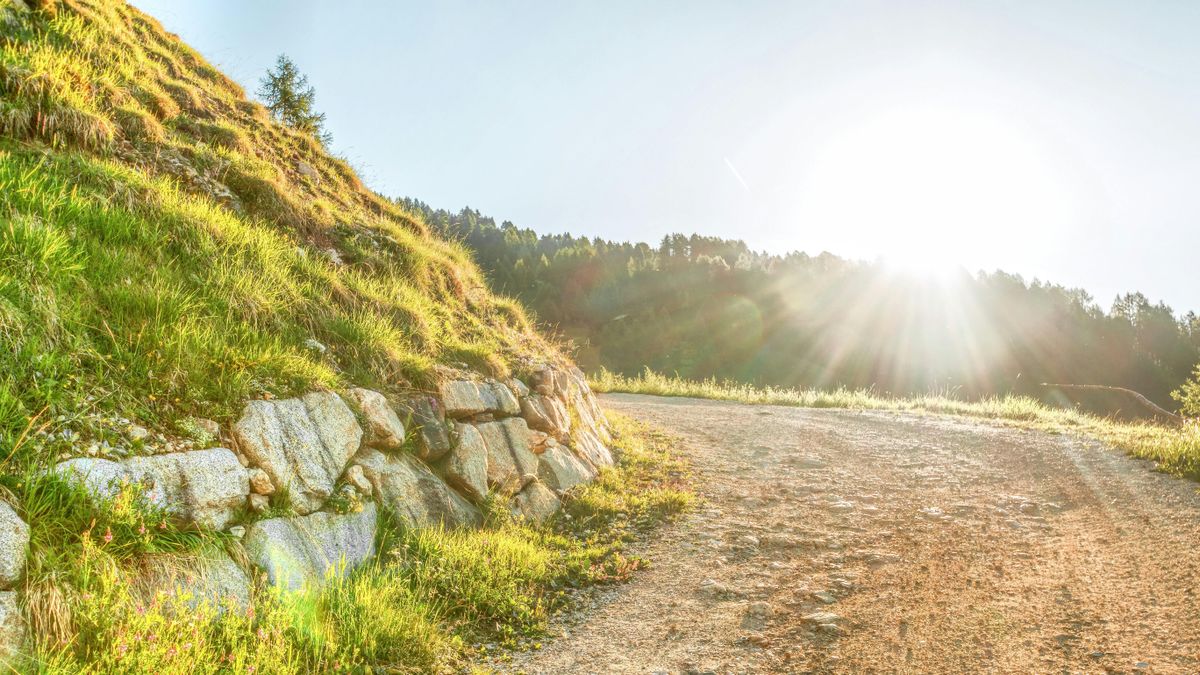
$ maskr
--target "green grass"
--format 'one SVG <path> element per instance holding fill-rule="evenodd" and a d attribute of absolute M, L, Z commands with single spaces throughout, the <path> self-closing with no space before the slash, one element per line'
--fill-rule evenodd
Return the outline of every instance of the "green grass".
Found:
<path fill-rule="evenodd" d="M 501 377 L 528 360 L 559 360 L 561 354 L 535 332 L 520 306 L 491 294 L 465 248 L 430 235 L 420 219 L 366 189 L 349 168 L 312 139 L 276 124 L 234 84 L 138 9 L 116 0 L 61 0 L 55 12 L 17 10 L 10 0 L 0 0 L 0 353 L 0 458 L 14 455 L 0 471 L 17 472 L 48 457 L 41 436 L 69 429 L 88 435 L 84 420 L 93 412 L 117 413 L 163 432 L 180 432 L 192 416 L 229 421 L 248 397 L 289 395 L 316 387 L 356 385 L 397 392 L 431 387 L 437 365 L 463 365 Z M 295 168 L 301 160 L 316 169 L 319 180 L 301 179 Z M 329 347 L 324 353 L 304 347 L 311 338 Z M 327 253 L 331 248 L 344 261 L 336 265 Z"/>
<path fill-rule="evenodd" d="M 1068 433 L 1099 440 L 1136 457 L 1155 461 L 1160 469 L 1171 474 L 1200 481 L 1200 421 L 1190 420 L 1178 428 L 1149 423 L 1120 422 L 1091 415 L 1069 408 L 1053 407 L 1030 397 L 1010 395 L 967 401 L 943 394 L 902 397 L 885 396 L 866 390 L 839 389 L 830 391 L 766 387 L 713 379 L 697 381 L 658 374 L 648 370 L 636 377 L 628 377 L 603 370 L 590 380 L 596 392 L 620 392 L 733 401 L 743 403 L 802 407 L 900 411 L 981 418 L 1059 433 Z"/>
<path fill-rule="evenodd" d="M 694 498 L 687 488 L 687 469 L 674 452 L 674 439 L 613 414 L 617 466 L 604 471 L 599 480 L 570 492 L 559 515 L 541 527 L 513 518 L 500 503 L 490 505 L 486 526 L 476 530 L 411 529 L 384 515 L 379 530 L 379 557 L 350 575 L 302 593 L 282 594 L 259 581 L 250 610 L 202 605 L 193 611 L 172 594 L 144 598 L 136 582 L 145 555 L 162 551 L 185 553 L 219 545 L 238 546 L 222 536 L 155 526 L 163 516 L 146 507 L 133 488 L 114 500 L 96 506 L 77 488 L 53 478 L 11 484 L 20 493 L 33 530 L 32 556 L 37 559 L 24 591 L 39 638 L 31 669 L 52 673 L 114 672 L 203 673 L 401 672 L 460 672 L 492 645 L 517 649 L 542 636 L 554 611 L 570 604 L 574 589 L 625 580 L 645 563 L 627 552 L 630 544 L 653 528 L 691 508 Z"/>

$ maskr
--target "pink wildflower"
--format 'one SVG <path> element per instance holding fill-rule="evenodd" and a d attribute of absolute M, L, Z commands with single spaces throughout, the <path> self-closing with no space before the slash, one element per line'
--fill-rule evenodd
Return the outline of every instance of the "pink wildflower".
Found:
<path fill-rule="evenodd" d="M 107 531 L 103 537 L 104 543 L 109 543 L 113 540 L 113 535 L 110 528 L 105 530 Z"/>

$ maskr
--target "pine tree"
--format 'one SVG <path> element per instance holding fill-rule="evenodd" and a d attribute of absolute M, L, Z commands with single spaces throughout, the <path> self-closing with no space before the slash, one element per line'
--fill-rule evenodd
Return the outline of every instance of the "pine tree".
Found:
<path fill-rule="evenodd" d="M 309 134 L 327 146 L 331 140 L 331 135 L 324 130 L 325 114 L 314 112 L 315 91 L 308 83 L 307 78 L 286 55 L 280 54 L 274 69 L 269 70 L 260 83 L 258 93 L 275 119 L 285 125 L 300 132 Z"/>

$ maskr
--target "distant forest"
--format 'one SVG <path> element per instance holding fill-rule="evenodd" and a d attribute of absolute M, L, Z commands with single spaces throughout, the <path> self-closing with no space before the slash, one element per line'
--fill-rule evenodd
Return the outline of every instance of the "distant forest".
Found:
<path fill-rule="evenodd" d="M 636 374 L 644 368 L 691 378 L 717 377 L 768 385 L 870 388 L 899 395 L 954 390 L 966 396 L 1013 392 L 1044 396 L 1043 382 L 1111 385 L 1135 389 L 1168 408 L 1176 408 L 1169 394 L 1183 384 L 1200 358 L 1200 318 L 1191 312 L 1178 318 L 1170 307 L 1134 292 L 1117 297 L 1107 312 L 1087 292 L 1001 272 L 962 274 L 952 283 L 907 279 L 878 264 L 846 260 L 829 253 L 772 255 L 751 251 L 744 242 L 696 235 L 669 235 L 656 245 L 542 234 L 465 209 L 456 213 L 433 209 L 418 200 L 403 199 L 400 204 L 423 214 L 433 229 L 470 247 L 496 290 L 519 298 L 544 322 L 575 342 L 582 367 Z"/>

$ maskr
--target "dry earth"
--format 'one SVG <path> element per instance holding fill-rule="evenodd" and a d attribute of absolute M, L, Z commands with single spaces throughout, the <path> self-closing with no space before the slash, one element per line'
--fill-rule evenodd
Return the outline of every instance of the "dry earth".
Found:
<path fill-rule="evenodd" d="M 684 437 L 705 505 L 687 520 L 667 529 L 642 552 L 654 565 L 626 585 L 606 591 L 584 613 L 565 618 L 542 650 L 519 655 L 506 668 L 541 673 L 676 672 L 999 673 L 1200 673 L 1200 601 L 1196 598 L 1200 553 L 1200 501 L 1195 484 L 1154 472 L 1151 465 L 1079 439 L 942 417 L 786 408 L 611 394 L 604 404 Z"/>

